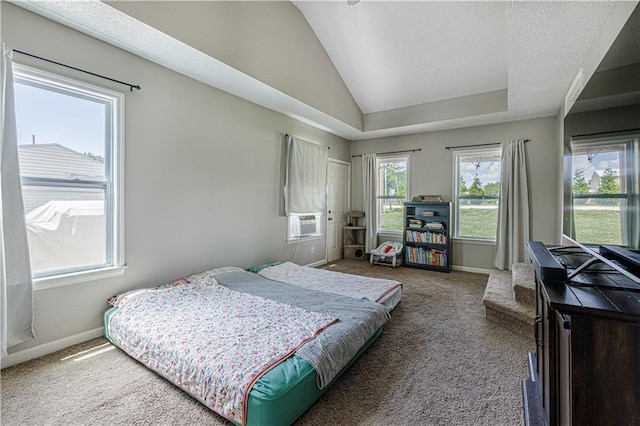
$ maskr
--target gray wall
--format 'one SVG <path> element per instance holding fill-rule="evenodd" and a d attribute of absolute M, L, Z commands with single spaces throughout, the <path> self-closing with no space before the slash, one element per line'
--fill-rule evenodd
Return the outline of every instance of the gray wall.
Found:
<path fill-rule="evenodd" d="M 126 96 L 125 185 L 125 243 L 127 271 L 120 277 L 35 291 L 35 330 L 37 339 L 13 348 L 12 353 L 101 327 L 106 298 L 120 291 L 163 283 L 207 268 L 224 265 L 250 266 L 261 262 L 292 258 L 295 246 L 285 244 L 286 222 L 279 214 L 282 133 L 288 133 L 329 146 L 331 157 L 349 162 L 349 142 L 200 83 L 8 3 L 1 1 L 2 40 L 14 48 L 141 85 L 142 91 L 131 93 L 124 87 L 15 54 L 15 61 L 123 92 Z M 323 260 L 325 256 L 325 239 L 301 245 L 296 263 L 306 264 Z M 315 247 L 315 256 L 310 255 L 310 245 Z"/>
<path fill-rule="evenodd" d="M 564 124 L 565 141 L 572 136 L 612 132 L 633 129 L 637 129 L 640 125 L 640 105 L 628 105 L 628 106 L 576 113 L 570 113 L 565 117 Z"/>
<path fill-rule="evenodd" d="M 382 152 L 422 148 L 422 151 L 410 154 L 410 197 L 421 194 L 441 194 L 447 202 L 452 200 L 453 182 L 453 163 L 451 151 L 444 148 L 448 146 L 460 146 L 477 144 L 496 143 L 517 139 L 532 139 L 526 146 L 528 157 L 531 211 L 532 239 L 554 244 L 559 242 L 559 226 L 556 222 L 560 218 L 555 213 L 558 206 L 559 181 L 561 174 L 557 166 L 558 154 L 555 117 L 544 118 L 436 132 L 352 142 L 352 155 L 373 152 Z M 493 269 L 493 257 L 496 247 L 492 244 L 454 240 L 452 251 L 453 265 L 468 268 Z M 352 174 L 352 209 L 362 209 L 362 184 L 361 161 L 358 157 L 353 159 Z"/>
<path fill-rule="evenodd" d="M 324 49 L 300 11 L 290 1 L 186 1 L 116 1 L 107 3 L 121 11 L 287 94 L 358 129 L 363 129 L 363 115 Z"/>

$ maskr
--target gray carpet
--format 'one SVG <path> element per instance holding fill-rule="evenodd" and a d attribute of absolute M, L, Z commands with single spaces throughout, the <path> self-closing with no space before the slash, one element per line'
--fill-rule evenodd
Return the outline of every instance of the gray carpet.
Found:
<path fill-rule="evenodd" d="M 488 275 L 454 272 L 448 274 L 400 267 L 393 269 L 360 261 L 341 261 L 326 267 L 332 270 L 396 279 L 404 283 L 403 300 L 395 310 L 381 337 L 296 423 L 304 425 L 522 425 L 520 381 L 528 376 L 526 365 L 527 352 L 533 350 L 533 338 L 527 339 L 486 321 L 482 297 Z M 1 424 L 6 425 L 159 425 L 231 425 L 226 421 L 130 358 L 101 338 L 72 347 L 48 356 L 3 370 L 1 374 Z"/>

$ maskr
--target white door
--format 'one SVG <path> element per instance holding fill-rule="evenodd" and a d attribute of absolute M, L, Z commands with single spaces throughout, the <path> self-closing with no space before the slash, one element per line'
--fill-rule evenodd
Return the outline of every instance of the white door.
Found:
<path fill-rule="evenodd" d="M 330 262 L 343 258 L 344 250 L 344 230 L 346 222 L 346 217 L 349 207 L 350 185 L 350 164 L 336 160 L 330 159 L 328 169 L 327 208 L 327 260 Z"/>

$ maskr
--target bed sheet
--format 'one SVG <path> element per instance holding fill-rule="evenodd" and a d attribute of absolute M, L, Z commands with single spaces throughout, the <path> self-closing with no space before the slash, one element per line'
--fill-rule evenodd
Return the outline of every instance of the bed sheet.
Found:
<path fill-rule="evenodd" d="M 290 423 L 307 409 L 326 389 L 377 337 L 381 331 L 381 326 L 388 317 L 388 312 L 378 305 L 367 301 L 367 312 L 379 311 L 377 328 L 370 328 L 363 340 L 360 340 L 348 357 L 341 359 L 339 366 L 328 378 L 329 382 L 324 382 L 325 386 L 316 386 L 322 376 L 317 374 L 317 363 L 308 361 L 304 356 L 292 355 L 281 363 L 265 374 L 251 387 L 250 398 L 247 399 L 245 424 L 265 424 L 266 419 L 270 419 L 279 424 Z M 164 293 L 185 291 L 205 277 L 211 277 L 221 273 L 227 275 L 227 279 L 235 277 L 241 278 L 244 273 L 249 286 L 236 280 L 234 285 L 243 284 L 239 291 L 251 294 L 256 286 L 276 287 L 285 292 L 288 284 L 274 282 L 237 268 L 221 268 L 220 270 L 206 271 L 166 285 L 142 291 L 129 292 L 125 297 L 110 298 L 110 303 L 119 304 L 135 304 L 135 300 L 149 298 L 149 292 L 160 290 Z M 105 313 L 105 336 L 119 347 L 110 327 L 111 319 L 118 308 L 114 308 Z M 353 298 L 334 295 L 331 303 L 323 302 L 333 309 L 333 301 L 341 297 L 344 303 L 350 306 L 356 302 Z M 177 385 L 198 399 L 203 400 L 178 384 Z M 316 292 L 322 297 L 328 297 L 328 293 Z M 298 286 L 289 285 L 292 291 L 297 291 Z M 266 299 L 278 300 L 278 295 Z M 343 336 L 333 340 L 346 340 Z M 149 363 L 137 359 L 146 365 Z M 166 378 L 175 384 L 171 378 Z M 163 376 L 162 372 L 155 371 Z M 315 343 L 316 339 L 309 343 Z"/>
<path fill-rule="evenodd" d="M 284 425 L 291 424 L 310 407 L 319 397 L 323 395 L 338 378 L 377 340 L 382 332 L 380 328 L 367 342 L 341 371 L 331 383 L 323 389 L 319 389 L 316 385 L 317 378 L 315 370 L 307 361 L 296 355 L 291 356 L 261 377 L 254 385 L 249 393 L 246 426 L 273 425 Z M 113 306 L 104 313 L 105 337 L 113 343 L 108 330 L 109 317 L 119 308 Z"/>
<path fill-rule="evenodd" d="M 344 295 L 356 298 L 364 298 L 382 304 L 392 311 L 402 299 L 402 286 L 400 282 L 393 280 L 374 278 L 303 266 L 290 262 L 278 262 L 252 268 L 250 270 L 266 278 L 311 289 Z"/>

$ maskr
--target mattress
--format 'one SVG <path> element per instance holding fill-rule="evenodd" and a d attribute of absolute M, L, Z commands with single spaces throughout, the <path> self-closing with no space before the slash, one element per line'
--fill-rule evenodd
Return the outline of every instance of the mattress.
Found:
<path fill-rule="evenodd" d="M 249 394 L 246 426 L 269 425 L 286 425 L 291 424 L 311 406 L 378 338 L 382 332 L 381 327 L 366 343 L 350 361 L 328 385 L 321 389 L 316 386 L 317 379 L 315 370 L 307 361 L 296 355 L 291 356 L 262 376 L 255 384 Z M 112 307 L 104 313 L 105 334 L 106 338 L 113 342 L 109 334 L 109 317 L 117 311 L 118 307 Z"/>
<path fill-rule="evenodd" d="M 246 400 L 246 415 L 243 423 L 249 425 L 272 424 L 290 424 L 315 402 L 328 388 L 379 336 L 381 332 L 380 326 L 364 339 L 362 344 L 348 361 L 336 374 L 331 376 L 331 380 L 322 387 L 318 386 L 319 374 L 311 363 L 302 356 L 295 354 L 290 356 L 262 375 L 257 381 L 253 383 Z M 105 336 L 116 345 L 110 327 L 111 319 L 118 311 L 119 307 L 114 307 L 105 312 Z M 187 278 L 193 282 L 204 275 L 199 274 Z M 249 278 L 249 281 L 258 279 L 268 281 L 251 274 L 243 272 L 249 276 L 254 276 L 256 279 Z M 173 382 L 198 399 L 203 401 L 177 383 Z M 179 285 L 188 280 L 181 280 L 170 285 Z M 123 295 L 120 300 L 124 300 L 131 295 Z M 227 280 L 234 277 L 234 274 L 228 274 Z M 268 287 L 279 286 L 272 282 Z M 286 289 L 287 284 L 279 283 L 282 287 Z M 256 283 L 252 281 L 251 286 L 255 287 Z M 141 292 L 149 291 L 146 289 Z"/>
<path fill-rule="evenodd" d="M 393 280 L 374 278 L 303 266 L 290 262 L 274 262 L 253 267 L 248 270 L 266 278 L 307 288 L 344 295 L 356 298 L 362 298 L 382 304 L 392 311 L 401 300 L 402 294 L 402 286 L 400 282 Z"/>

